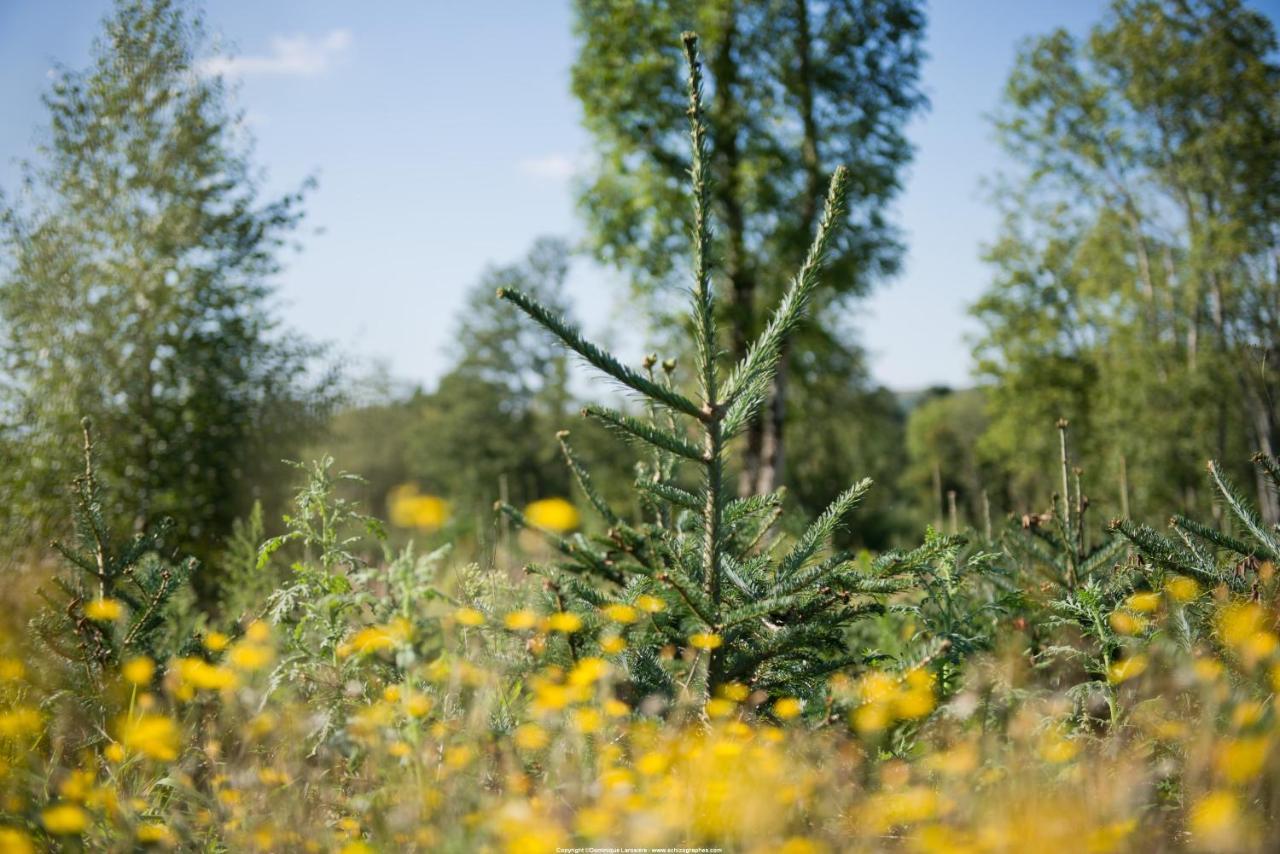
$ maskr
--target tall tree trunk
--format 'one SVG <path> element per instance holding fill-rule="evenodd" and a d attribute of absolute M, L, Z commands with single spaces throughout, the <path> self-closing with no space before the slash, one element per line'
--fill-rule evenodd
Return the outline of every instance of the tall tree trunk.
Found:
<path fill-rule="evenodd" d="M 790 346 L 785 345 L 771 386 L 766 406 L 749 430 L 739 491 L 743 495 L 773 492 L 783 484 L 785 476 L 785 425 L 790 366 Z M 818 148 L 819 130 L 816 117 L 812 60 L 812 38 L 809 17 L 808 0 L 794 0 L 796 36 L 796 66 L 795 91 L 798 99 L 802 131 L 801 154 L 806 176 L 806 183 L 801 204 L 803 229 L 797 236 L 797 245 L 802 247 L 809 234 L 816 225 L 823 192 L 823 182 Z"/>

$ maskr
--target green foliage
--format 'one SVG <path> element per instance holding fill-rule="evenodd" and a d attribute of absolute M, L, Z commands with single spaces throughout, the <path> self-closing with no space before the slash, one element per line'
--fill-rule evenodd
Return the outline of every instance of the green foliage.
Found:
<path fill-rule="evenodd" d="M 1255 506 L 1223 471 L 1217 461 L 1210 461 L 1207 466 L 1211 482 L 1225 513 L 1226 526 L 1202 523 L 1182 515 L 1174 515 L 1169 523 L 1170 535 L 1162 534 L 1146 525 L 1129 520 L 1116 520 L 1114 529 L 1133 544 L 1146 562 L 1159 571 L 1177 573 L 1214 587 L 1221 585 L 1234 592 L 1259 595 L 1266 579 L 1259 572 L 1260 567 L 1268 563 L 1273 569 L 1280 560 L 1280 524 L 1268 524 L 1260 516 Z M 1280 466 L 1274 458 L 1258 454 L 1254 462 L 1270 493 L 1280 492 Z"/>
<path fill-rule="evenodd" d="M 338 495 L 339 485 L 359 479 L 349 473 L 332 471 L 331 457 L 308 464 L 293 463 L 305 478 L 294 499 L 294 510 L 283 518 L 288 532 L 263 542 L 258 552 L 258 570 L 268 569 L 278 552 L 293 552 L 297 558 L 290 563 L 291 578 L 265 600 L 265 614 L 281 633 L 282 655 L 271 676 L 272 684 L 294 684 L 324 718 L 316 733 L 317 747 L 327 744 L 348 750 L 343 724 L 369 697 L 349 693 L 346 686 L 375 677 L 392 684 L 400 682 L 408 669 L 439 656 L 442 644 L 439 620 L 426 611 L 430 602 L 442 598 L 435 581 L 450 548 L 446 547 L 419 556 L 411 543 L 397 554 L 379 546 L 386 537 L 379 521 L 360 512 L 355 503 Z M 359 642 L 361 628 L 377 634 L 368 645 L 376 652 L 383 637 L 397 649 L 393 659 L 367 655 Z"/>
<path fill-rule="evenodd" d="M 732 681 L 767 690 L 812 694 L 824 675 L 863 659 L 843 652 L 846 627 L 882 609 L 881 594 L 910 585 L 910 567 L 889 560 L 864 573 L 847 553 L 826 554 L 825 545 L 871 486 L 866 479 L 847 489 L 787 548 L 770 534 L 781 499 L 774 493 L 732 498 L 726 483 L 727 442 L 744 430 L 763 405 L 786 344 L 811 303 L 827 253 L 842 226 L 848 171 L 836 169 L 816 235 L 805 260 L 762 332 L 731 371 L 721 374 L 716 311 L 710 266 L 710 204 L 707 140 L 702 111 L 702 79 L 694 35 L 684 36 L 690 72 L 688 92 L 692 148 L 694 283 L 689 323 L 696 347 L 697 399 L 673 385 L 671 371 L 654 374 L 655 359 L 646 360 L 644 372 L 635 371 L 584 338 L 576 328 L 524 293 L 503 289 L 498 296 L 518 305 L 589 363 L 650 404 L 648 417 L 638 417 L 597 406 L 585 411 L 653 451 L 654 461 L 642 467 L 637 486 L 649 511 L 642 522 L 630 524 L 599 495 L 562 434 L 565 455 L 583 490 L 609 527 L 605 535 L 563 537 L 545 532 L 562 559 L 529 569 L 546 577 L 549 606 L 582 614 L 588 630 L 581 637 L 572 633 L 565 645 L 571 657 L 601 637 L 600 607 L 654 597 L 663 605 L 628 631 L 627 670 L 637 692 L 673 695 L 682 677 L 687 688 L 699 675 L 707 694 Z M 688 650 L 694 664 L 665 665 L 658 654 L 666 647 Z M 513 506 L 500 508 L 520 525 L 530 524 Z M 682 473 L 691 465 L 698 472 L 693 478 Z"/>
<path fill-rule="evenodd" d="M 408 481 L 451 502 L 455 517 L 449 535 L 486 534 L 492 503 L 502 497 L 519 506 L 550 496 L 569 497 L 573 484 L 554 448 L 544 437 L 566 427 L 580 406 L 570 384 L 569 356 L 511 304 L 492 300 L 498 287 L 517 288 L 564 317 L 570 313 L 564 290 L 570 259 L 568 246 L 559 239 L 541 238 L 518 263 L 488 269 L 468 294 L 458 314 L 452 346 L 453 364 L 432 391 L 399 389 L 378 375 L 360 380 L 361 396 L 351 395 L 354 404 L 336 415 L 324 445 L 344 468 L 361 472 L 364 481 L 347 483 L 347 493 L 359 495 L 367 507 L 380 512 L 391 489 Z M 631 487 L 630 455 L 618 453 L 604 426 L 585 425 L 576 431 L 576 440 L 584 454 L 599 465 L 600 486 L 614 499 L 623 499 Z"/>
<path fill-rule="evenodd" d="M 113 503 L 100 508 L 106 519 L 144 529 L 166 514 L 184 518 L 181 546 L 207 561 L 254 500 L 246 483 L 267 483 L 266 469 L 318 424 L 329 396 L 328 378 L 309 378 L 317 348 L 281 331 L 271 305 L 270 277 L 300 214 L 301 192 L 263 200 L 220 80 L 197 72 L 204 37 L 198 20 L 173 0 L 118 0 L 84 72 L 59 68 L 45 100 L 50 122 L 38 165 L 27 165 L 23 193 L 0 211 L 3 263 L 0 267 L 0 359 L 6 379 L 0 389 L 0 512 L 40 538 L 57 531 L 57 486 L 69 480 L 78 463 L 61 442 L 82 415 L 89 415 L 112 451 L 99 462 L 100 476 L 113 486 Z"/>
<path fill-rule="evenodd" d="M 119 545 L 104 510 L 106 498 L 95 467 L 95 447 L 90 421 L 83 420 L 83 470 L 73 484 L 76 545 L 53 544 L 71 571 L 53 576 L 51 589 L 40 592 L 46 606 L 32 624 L 40 640 L 73 670 L 96 685 L 104 671 L 114 668 L 130 656 L 145 655 L 162 662 L 178 649 L 181 639 L 173 637 L 168 621 L 171 599 L 188 585 L 199 564 L 193 559 L 174 562 L 165 559 L 165 539 L 175 525 L 169 519 Z"/>
<path fill-rule="evenodd" d="M 837 381 L 858 382 L 860 357 L 838 310 L 896 269 L 901 246 L 883 211 L 899 190 L 902 170 L 912 152 L 902 129 L 925 102 L 917 84 L 924 20 L 918 4 L 907 0 L 832 4 L 798 3 L 579 0 L 575 5 L 580 48 L 572 82 L 599 155 L 580 198 L 596 256 L 623 269 L 664 320 L 679 312 L 673 300 L 689 272 L 680 262 L 699 239 L 694 214 L 683 195 L 683 181 L 696 161 L 687 154 L 680 116 L 683 94 L 671 33 L 689 29 L 703 33 L 713 111 L 702 121 L 709 154 L 706 204 L 721 223 L 707 248 L 718 259 L 724 299 L 716 306 L 723 345 L 735 361 L 745 360 L 750 343 L 759 339 L 793 269 L 802 264 L 820 214 L 825 176 L 841 163 L 851 170 L 842 227 L 829 238 L 826 285 L 808 297 L 816 301 L 815 320 L 790 338 L 785 353 L 765 380 L 769 406 L 744 426 L 739 494 L 773 491 L 787 481 L 783 438 L 790 411 L 806 412 L 806 425 L 815 425 L 808 404 L 822 400 L 826 356 L 834 354 L 847 370 Z M 675 347 L 689 342 L 675 321 L 658 325 L 673 330 Z"/>
<path fill-rule="evenodd" d="M 1273 310 L 1280 288 L 1273 261 L 1280 163 L 1280 77 L 1274 28 L 1266 16 L 1236 0 L 1115 0 L 1106 18 L 1081 40 L 1061 29 L 1027 44 L 1010 76 L 996 128 L 1017 165 L 1000 186 L 1006 221 L 988 254 L 996 275 L 991 287 L 974 309 L 985 330 L 977 348 L 980 374 L 991 383 L 992 425 L 981 441 L 987 454 L 1010 462 L 1012 497 L 1023 502 L 1046 484 L 1036 482 L 1037 461 L 1052 452 L 1052 444 L 1025 430 L 1066 411 L 1081 429 L 1099 500 L 1111 508 L 1137 507 L 1153 517 L 1203 506 L 1195 459 L 1243 459 L 1253 448 L 1274 455 L 1280 445 L 1275 403 L 1280 397 L 1280 315 Z M 1280 522 L 1280 507 L 1256 479 L 1262 519 Z"/>

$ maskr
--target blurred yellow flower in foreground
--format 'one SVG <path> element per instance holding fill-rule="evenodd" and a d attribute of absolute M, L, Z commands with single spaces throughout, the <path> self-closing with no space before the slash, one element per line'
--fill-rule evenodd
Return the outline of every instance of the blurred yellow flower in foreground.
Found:
<path fill-rule="evenodd" d="M 1201 847 L 1216 849 L 1228 849 L 1236 847 L 1241 823 L 1241 810 L 1237 798 L 1229 792 L 1217 791 L 1209 794 L 1200 799 L 1191 810 L 1190 828 L 1195 839 Z"/>
<path fill-rule="evenodd" d="M 125 679 L 132 684 L 139 686 L 144 685 L 150 681 L 155 671 L 155 664 L 148 656 L 138 656 L 125 661 L 121 668 L 121 672 Z"/>
<path fill-rule="evenodd" d="M 1108 679 L 1111 683 L 1116 684 L 1132 679 L 1145 671 L 1147 666 L 1146 655 L 1138 654 L 1121 661 L 1113 662 L 1108 669 Z"/>
<path fill-rule="evenodd" d="M 14 828 L 0 827 L 0 850 L 9 854 L 34 854 L 35 848 L 28 835 Z"/>
<path fill-rule="evenodd" d="M 575 632 L 581 629 L 583 624 L 581 618 L 577 615 L 571 612 L 562 612 L 551 615 L 548 619 L 548 626 L 550 630 L 563 633 L 570 634 Z"/>
<path fill-rule="evenodd" d="M 689 643 L 694 647 L 701 650 L 713 650 L 722 645 L 722 639 L 718 634 L 703 632 L 694 634 L 689 637 Z"/>
<path fill-rule="evenodd" d="M 601 609 L 604 614 L 608 619 L 621 624 L 630 624 L 635 622 L 638 618 L 638 613 L 636 609 L 629 605 L 621 603 L 614 603 L 606 606 Z"/>
<path fill-rule="evenodd" d="M 123 605 L 120 601 L 109 598 L 100 598 L 90 601 L 85 605 L 84 612 L 89 619 L 101 622 L 109 622 L 117 620 L 123 615 Z"/>
<path fill-rule="evenodd" d="M 464 626 L 473 627 L 482 626 L 485 622 L 485 615 L 481 612 L 473 608 L 467 607 L 458 608 L 454 613 L 454 619 L 460 624 Z"/>
<path fill-rule="evenodd" d="M 428 532 L 437 530 L 447 523 L 451 515 L 451 508 L 448 502 L 438 496 L 420 493 L 414 484 L 405 484 L 396 487 L 389 493 L 388 500 L 389 518 L 393 525 L 404 528 L 414 528 Z"/>
<path fill-rule="evenodd" d="M 146 714 L 126 720 L 120 725 L 119 741 L 125 748 L 137 751 L 148 757 L 162 761 L 172 761 L 177 758 L 180 739 L 178 727 L 172 719 L 162 715 Z"/>
<path fill-rule="evenodd" d="M 508 629 L 514 631 L 522 631 L 532 629 L 537 624 L 537 618 L 533 611 L 528 609 L 521 609 L 506 614 L 504 618 L 504 626 Z"/>
<path fill-rule="evenodd" d="M 789 720 L 793 719 L 801 714 L 803 710 L 803 705 L 800 700 L 792 697 L 784 697 L 776 701 L 773 708 L 774 713 L 780 720 Z"/>
<path fill-rule="evenodd" d="M 661 598 L 646 594 L 636 598 L 636 606 L 648 613 L 659 613 L 665 610 L 666 606 L 665 602 Z"/>
<path fill-rule="evenodd" d="M 60 803 L 45 808 L 41 814 L 41 821 L 48 833 L 55 836 L 80 834 L 88 827 L 88 815 L 83 809 L 73 803 Z"/>
<path fill-rule="evenodd" d="M 358 631 L 346 642 L 340 645 L 337 651 L 339 656 L 344 658 L 354 654 L 374 653 L 392 649 L 408 640 L 412 633 L 412 626 L 409 621 L 401 617 L 396 617 L 384 625 L 368 626 Z"/>
<path fill-rule="evenodd" d="M 579 527 L 579 513 L 571 503 L 562 498 L 553 497 L 537 500 L 527 505 L 524 511 L 525 518 L 534 526 L 559 533 L 564 533 Z"/>

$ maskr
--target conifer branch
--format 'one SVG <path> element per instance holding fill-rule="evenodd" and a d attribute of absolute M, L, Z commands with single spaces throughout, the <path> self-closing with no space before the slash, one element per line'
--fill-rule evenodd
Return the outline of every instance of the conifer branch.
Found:
<path fill-rule="evenodd" d="M 710 406 L 717 398 L 717 366 L 718 344 L 715 317 L 714 295 L 711 286 L 708 254 L 711 240 L 709 221 L 709 177 L 707 167 L 707 143 L 702 111 L 702 69 L 697 50 L 698 36 L 691 32 L 684 32 L 682 39 L 688 70 L 688 112 L 692 153 L 690 175 L 693 191 L 693 229 L 694 276 L 693 305 L 695 337 L 704 401 Z"/>
<path fill-rule="evenodd" d="M 823 214 L 816 234 L 802 266 L 762 334 L 753 344 L 744 358 L 734 368 L 727 382 L 724 403 L 728 410 L 723 424 L 726 438 L 735 434 L 754 417 L 763 401 L 777 368 L 785 342 L 801 320 L 814 291 L 831 242 L 843 222 L 848 180 L 848 170 L 842 166 L 837 168 L 831 180 Z"/>
<path fill-rule="evenodd" d="M 1207 468 L 1219 492 L 1227 503 L 1232 512 L 1249 531 L 1262 547 L 1264 557 L 1280 560 L 1280 543 L 1257 514 L 1256 510 L 1226 475 L 1222 473 L 1218 464 L 1211 460 L 1208 464 Z"/>
<path fill-rule="evenodd" d="M 622 364 L 611 354 L 584 338 L 577 328 L 536 300 L 516 289 L 504 288 L 497 291 L 497 296 L 514 304 L 545 328 L 554 334 L 567 346 L 595 367 L 629 388 L 670 408 L 696 418 L 704 418 L 704 412 L 698 405 L 674 390 L 652 381 Z"/>
<path fill-rule="evenodd" d="M 621 526 L 621 521 L 595 487 L 591 477 L 574 452 L 568 441 L 570 435 L 569 431 L 563 430 L 557 433 L 557 439 L 564 457 L 579 486 L 590 502 L 604 520 L 611 526 Z"/>
<path fill-rule="evenodd" d="M 615 429 L 654 446 L 690 460 L 701 463 L 706 462 L 703 450 L 682 437 L 659 428 L 648 422 L 606 407 L 594 405 L 585 406 L 582 411 L 585 416 L 592 417 Z"/>
<path fill-rule="evenodd" d="M 814 521 L 779 564 L 777 576 L 780 581 L 785 583 L 795 572 L 802 568 L 842 522 L 844 517 L 862 498 L 870 488 L 872 483 L 870 479 L 864 479 L 837 497 L 818 519 Z"/>

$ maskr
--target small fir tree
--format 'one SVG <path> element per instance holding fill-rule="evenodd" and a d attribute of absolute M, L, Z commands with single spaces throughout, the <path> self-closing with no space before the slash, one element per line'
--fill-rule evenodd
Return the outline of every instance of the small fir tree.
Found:
<path fill-rule="evenodd" d="M 825 675 L 866 659 L 848 651 L 847 630 L 861 618 L 884 610 L 879 596 L 913 586 L 912 574 L 928 564 L 930 545 L 910 554 L 892 553 L 860 571 L 847 553 L 827 553 L 828 539 L 871 487 L 868 479 L 850 486 L 786 550 L 770 533 L 782 510 L 780 492 L 736 497 L 726 478 L 727 449 L 757 415 L 766 398 L 788 338 L 796 330 L 813 295 L 823 263 L 842 222 L 848 175 L 843 166 L 833 174 L 820 223 L 804 262 L 763 331 L 727 375 L 721 371 L 711 266 L 707 143 L 702 110 L 702 78 L 694 34 L 685 34 L 693 189 L 693 278 L 691 318 L 696 355 L 697 395 L 689 396 L 673 384 L 674 363 L 647 359 L 642 373 L 625 366 L 562 318 L 518 289 L 503 288 L 497 295 L 519 307 L 590 364 L 646 400 L 647 418 L 593 404 L 583 412 L 653 452 L 635 484 L 646 512 L 641 523 L 626 522 L 601 496 L 570 446 L 567 432 L 559 435 L 563 453 L 582 490 L 608 527 L 603 537 L 562 536 L 543 530 L 563 559 L 528 569 L 545 577 L 550 608 L 573 615 L 552 624 L 565 629 L 565 652 L 576 659 L 598 645 L 616 651 L 626 644 L 623 661 L 636 693 L 673 695 L 698 681 L 707 696 L 735 683 L 772 693 L 812 694 Z M 519 524 L 530 524 L 513 506 L 498 506 Z M 696 480 L 683 475 L 686 467 L 697 469 Z"/>
<path fill-rule="evenodd" d="M 95 449 L 91 421 L 82 420 L 84 470 L 73 482 L 75 545 L 52 544 L 74 571 L 54 576 L 51 588 L 39 592 L 47 605 L 34 620 L 33 627 L 44 644 L 72 669 L 95 683 L 100 674 L 129 658 L 144 655 L 155 661 L 164 661 L 178 645 L 166 620 L 168 607 L 175 594 L 188 585 L 199 564 L 194 558 L 172 561 L 165 559 L 164 540 L 175 524 L 167 518 L 120 546 L 103 509 L 108 504 L 95 467 Z"/>

